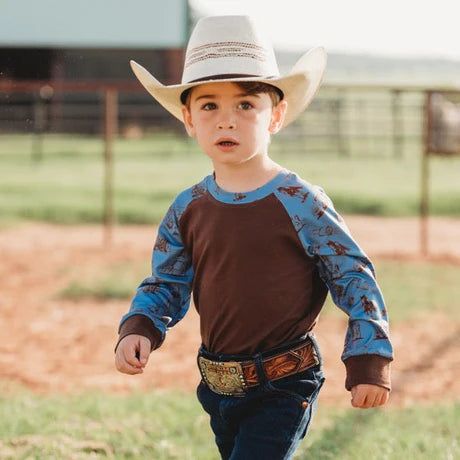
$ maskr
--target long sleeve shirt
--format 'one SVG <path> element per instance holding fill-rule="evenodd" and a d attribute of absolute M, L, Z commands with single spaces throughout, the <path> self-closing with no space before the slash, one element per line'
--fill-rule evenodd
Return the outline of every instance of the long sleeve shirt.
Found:
<path fill-rule="evenodd" d="M 160 346 L 168 330 L 184 317 L 189 307 L 192 291 L 195 306 L 200 316 L 200 330 L 203 343 L 213 353 L 250 354 L 269 349 L 296 338 L 313 329 L 329 291 L 334 302 L 349 318 L 342 358 L 347 370 L 346 389 L 363 382 L 390 388 L 389 364 L 393 357 L 388 328 L 388 317 L 383 297 L 376 280 L 372 263 L 352 237 L 347 227 L 323 189 L 310 184 L 288 170 L 284 170 L 259 189 L 243 193 L 233 193 L 220 189 L 212 174 L 177 196 L 160 225 L 152 256 L 152 275 L 144 280 L 138 289 L 129 311 L 122 319 L 119 330 L 120 338 L 133 333 L 148 336 L 154 349 Z"/>

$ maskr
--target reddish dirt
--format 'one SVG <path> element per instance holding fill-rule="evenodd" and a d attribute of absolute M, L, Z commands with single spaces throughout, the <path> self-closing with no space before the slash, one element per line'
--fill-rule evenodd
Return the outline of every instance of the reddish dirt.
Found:
<path fill-rule="evenodd" d="M 165 344 L 151 355 L 149 365 L 142 376 L 129 376 L 118 373 L 113 365 L 113 347 L 116 341 L 116 330 L 120 319 L 130 306 L 126 301 L 62 300 L 55 295 L 72 280 L 76 268 L 90 276 L 100 276 L 113 264 L 136 261 L 149 261 L 156 230 L 148 226 L 127 226 L 114 228 L 112 246 L 103 247 L 103 230 L 97 226 L 58 226 L 34 223 L 0 231 L 0 327 L 3 339 L 0 343 L 0 377 L 3 382 L 19 382 L 41 393 L 56 392 L 78 392 L 92 387 L 114 391 L 147 390 L 153 387 L 173 387 L 193 391 L 199 379 L 195 358 L 199 342 L 199 318 L 192 306 L 185 319 L 169 332 Z M 392 364 L 393 389 L 390 407 L 456 397 L 460 394 L 460 323 L 438 313 L 427 318 L 391 327 L 397 360 Z M 418 260 L 418 221 L 414 219 L 385 219 L 348 216 L 346 220 L 356 238 L 372 257 L 394 257 Z M 342 319 L 322 317 L 315 331 L 324 356 L 327 381 L 321 395 L 323 403 L 339 405 L 348 404 L 349 395 L 343 388 L 344 368 L 340 360 L 346 324 L 346 316 Z M 430 224 L 432 260 L 460 264 L 460 248 L 458 244 L 460 219 L 433 219 Z"/>

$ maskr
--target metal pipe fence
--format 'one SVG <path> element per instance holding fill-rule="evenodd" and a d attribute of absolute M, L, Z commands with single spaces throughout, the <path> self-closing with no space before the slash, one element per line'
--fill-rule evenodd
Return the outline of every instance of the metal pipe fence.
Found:
<path fill-rule="evenodd" d="M 383 156 L 401 157 L 408 152 L 419 152 L 423 150 L 423 134 L 426 87 L 399 87 L 372 85 L 329 85 L 325 84 L 309 107 L 300 117 L 277 136 L 273 143 L 279 149 L 289 151 L 317 151 L 348 155 Z M 121 136 L 148 136 L 157 132 L 169 132 L 173 135 L 185 137 L 185 132 L 180 122 L 170 115 L 150 97 L 137 82 L 110 82 L 102 81 L 60 82 L 0 81 L 0 133 L 71 133 L 104 136 L 105 102 L 107 90 L 117 93 L 116 116 L 118 123 L 117 134 Z"/>

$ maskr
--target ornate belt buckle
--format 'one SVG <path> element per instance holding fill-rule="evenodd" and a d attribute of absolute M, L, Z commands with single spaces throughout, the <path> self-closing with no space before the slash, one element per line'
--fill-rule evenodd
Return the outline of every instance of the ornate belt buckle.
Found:
<path fill-rule="evenodd" d="M 244 396 L 246 392 L 246 386 L 242 369 L 241 364 L 235 361 L 225 362 L 220 362 L 212 361 L 200 356 L 198 361 L 202 376 L 210 389 L 216 393 L 223 395 L 236 396 Z"/>

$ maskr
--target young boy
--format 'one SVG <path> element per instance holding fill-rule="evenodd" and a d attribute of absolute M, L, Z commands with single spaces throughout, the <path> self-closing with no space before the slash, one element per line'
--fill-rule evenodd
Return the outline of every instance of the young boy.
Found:
<path fill-rule="evenodd" d="M 122 318 L 116 350 L 116 366 L 119 371 L 130 374 L 142 373 L 151 352 L 163 343 L 167 330 L 184 317 L 189 306 L 192 289 L 195 307 L 199 313 L 202 342 L 197 359 L 202 378 L 197 390 L 198 399 L 207 413 L 222 459 L 289 459 L 308 429 L 324 379 L 320 351 L 312 331 L 329 290 L 335 303 L 350 317 L 342 359 L 347 369 L 346 388 L 351 391 L 353 406 L 363 408 L 375 407 L 386 403 L 390 389 L 389 366 L 392 356 L 385 305 L 376 281 L 372 264 L 352 238 L 345 224 L 322 189 L 309 184 L 268 157 L 270 137 L 291 122 L 307 107 L 320 85 L 326 62 L 324 49 L 317 48 L 304 55 L 286 77 L 279 77 L 273 50 L 246 16 L 206 17 L 199 21 L 191 36 L 187 50 L 182 84 L 167 87 L 162 85 L 142 67 L 133 62 L 133 70 L 150 93 L 169 111 L 184 122 L 188 134 L 196 138 L 203 151 L 212 161 L 214 172 L 176 197 L 160 226 L 153 252 L 152 275 L 140 285 L 129 312 Z"/>

